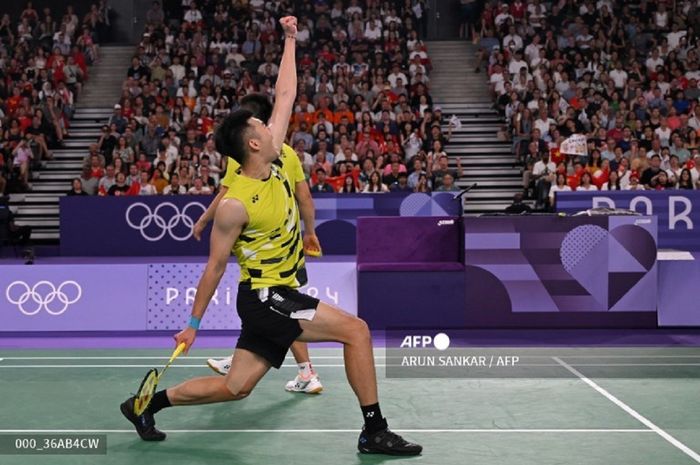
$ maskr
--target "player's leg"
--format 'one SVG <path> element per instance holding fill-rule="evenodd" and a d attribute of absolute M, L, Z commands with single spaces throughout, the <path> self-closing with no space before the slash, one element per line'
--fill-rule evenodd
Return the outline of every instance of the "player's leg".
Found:
<path fill-rule="evenodd" d="M 231 369 L 226 377 L 202 377 L 189 380 L 167 390 L 167 396 L 171 405 L 192 405 L 212 403 L 243 399 L 248 396 L 257 383 L 269 370 L 270 364 L 261 356 L 244 349 L 237 348 L 233 354 Z"/>
<path fill-rule="evenodd" d="M 323 386 L 316 372 L 312 366 L 306 343 L 295 341 L 290 348 L 298 365 L 298 372 L 294 379 L 289 381 L 285 386 L 285 390 L 292 392 L 300 392 L 310 394 L 317 394 L 323 391 Z M 228 357 L 220 359 L 212 358 L 207 360 L 207 364 L 212 370 L 221 375 L 225 376 L 230 372 L 232 361 L 232 357 Z"/>
<path fill-rule="evenodd" d="M 317 394 L 323 391 L 323 387 L 318 376 L 311 363 L 307 344 L 299 341 L 295 341 L 290 348 L 298 367 L 298 372 L 294 379 L 287 382 L 285 389 L 290 392 L 301 392 L 309 394 Z"/>
<path fill-rule="evenodd" d="M 370 332 L 364 321 L 341 310 L 321 302 L 318 306 L 312 321 L 300 320 L 300 325 L 303 331 L 298 340 L 309 342 L 330 341 L 341 342 L 344 346 L 344 353 L 345 369 L 348 380 L 362 406 L 377 403 L 377 386 L 373 351 Z"/>
<path fill-rule="evenodd" d="M 406 441 L 389 430 L 386 419 L 382 416 L 378 401 L 376 374 L 371 336 L 367 324 L 362 320 L 330 305 L 320 302 L 311 320 L 300 320 L 300 325 L 303 331 L 298 340 L 307 342 L 334 341 L 344 343 L 344 352 L 345 370 L 349 382 L 359 401 L 365 422 L 364 427 L 359 439 L 358 448 L 362 453 L 380 453 L 396 455 L 416 455 L 421 453 L 423 447 Z"/>
<path fill-rule="evenodd" d="M 140 437 L 146 441 L 163 441 L 167 436 L 155 427 L 154 415 L 164 408 L 177 405 L 195 405 L 230 401 L 243 399 L 249 395 L 262 377 L 266 374 L 270 367 L 270 363 L 264 358 L 245 349 L 237 348 L 234 353 L 232 364 L 233 369 L 226 378 L 217 376 L 195 378 L 184 382 L 174 387 L 157 392 L 154 396 L 146 411 L 140 416 L 136 416 L 133 412 L 134 397 L 130 398 L 121 405 L 121 410 L 124 415 L 134 426 Z"/>

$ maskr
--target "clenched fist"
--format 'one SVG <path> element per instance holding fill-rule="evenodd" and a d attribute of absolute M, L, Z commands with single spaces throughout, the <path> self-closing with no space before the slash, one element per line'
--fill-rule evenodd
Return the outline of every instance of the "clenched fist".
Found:
<path fill-rule="evenodd" d="M 286 35 L 296 36 L 297 32 L 297 18 L 294 16 L 287 16 L 280 19 L 280 23 Z"/>

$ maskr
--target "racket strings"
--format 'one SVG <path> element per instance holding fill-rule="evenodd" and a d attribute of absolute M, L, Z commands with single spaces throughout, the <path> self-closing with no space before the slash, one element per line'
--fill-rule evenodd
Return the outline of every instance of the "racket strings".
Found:
<path fill-rule="evenodd" d="M 152 399 L 158 382 L 158 371 L 155 369 L 151 369 L 146 375 L 142 382 L 136 395 L 135 396 L 134 411 L 137 415 L 141 415 L 146 410 Z"/>

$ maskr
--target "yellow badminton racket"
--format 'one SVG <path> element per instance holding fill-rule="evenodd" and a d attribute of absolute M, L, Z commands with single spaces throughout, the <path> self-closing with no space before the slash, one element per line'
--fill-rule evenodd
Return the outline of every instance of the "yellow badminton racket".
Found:
<path fill-rule="evenodd" d="M 174 350 L 168 362 L 160 373 L 154 368 L 148 371 L 141 384 L 135 398 L 134 407 L 134 412 L 138 417 L 147 409 L 152 399 L 160 379 L 174 361 L 186 348 L 186 344 L 183 342 Z"/>

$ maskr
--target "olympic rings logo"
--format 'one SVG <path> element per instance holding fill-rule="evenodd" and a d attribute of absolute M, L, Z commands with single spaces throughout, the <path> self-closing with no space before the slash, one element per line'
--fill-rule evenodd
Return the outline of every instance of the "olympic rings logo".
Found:
<path fill-rule="evenodd" d="M 129 206 L 125 214 L 125 218 L 128 225 L 132 228 L 140 232 L 143 238 L 148 241 L 153 242 L 159 241 L 167 234 L 175 241 L 185 241 L 192 237 L 192 231 L 195 221 L 187 212 L 193 208 L 198 208 L 203 212 L 207 210 L 204 205 L 198 202 L 190 202 L 183 207 L 181 212 L 175 204 L 168 202 L 164 202 L 160 204 L 153 210 L 147 205 L 141 202 L 137 202 Z M 165 215 L 169 212 L 171 214 L 168 220 Z M 184 231 L 176 232 L 179 229 Z"/>
<path fill-rule="evenodd" d="M 43 280 L 38 282 L 31 287 L 26 282 L 20 281 L 15 281 L 9 284 L 5 293 L 8 302 L 17 306 L 20 312 L 28 316 L 32 316 L 37 314 L 43 309 L 49 314 L 55 316 L 63 314 L 68 308 L 72 304 L 76 303 L 82 296 L 82 287 L 76 282 L 71 280 L 65 281 L 57 287 L 50 281 Z"/>

